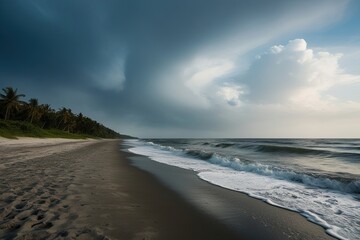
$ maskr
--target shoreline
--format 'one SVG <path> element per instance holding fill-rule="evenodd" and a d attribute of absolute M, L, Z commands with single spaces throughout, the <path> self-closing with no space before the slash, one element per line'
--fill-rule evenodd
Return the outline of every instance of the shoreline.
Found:
<path fill-rule="evenodd" d="M 213 185 L 198 178 L 196 174 L 190 171 L 158 163 L 141 156 L 126 152 L 125 145 L 118 140 L 91 140 L 77 141 L 71 140 L 60 143 L 53 143 L 45 141 L 35 146 L 22 143 L 15 148 L 0 145 L 1 150 L 7 149 L 8 158 L 0 157 L 1 170 L 0 179 L 0 238 L 61 239 L 217 239 L 284 239 L 284 233 L 293 239 L 332 239 L 321 227 L 309 222 L 299 214 L 275 207 L 241 193 Z"/>
<path fill-rule="evenodd" d="M 254 198 L 244 193 L 229 189 L 213 184 L 202 179 L 193 171 L 184 169 L 154 161 L 145 156 L 140 156 L 130 152 L 133 165 L 153 175 L 163 184 L 174 191 L 183 199 L 202 211 L 210 217 L 217 219 L 226 225 L 238 234 L 246 239 L 337 239 L 332 236 L 327 234 L 323 227 L 308 220 L 298 212 L 293 211 L 277 206 L 269 204 L 260 199 Z"/>

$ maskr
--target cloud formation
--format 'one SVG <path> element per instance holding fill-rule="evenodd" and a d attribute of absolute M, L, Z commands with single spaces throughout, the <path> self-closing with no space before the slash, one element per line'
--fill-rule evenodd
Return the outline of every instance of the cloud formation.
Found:
<path fill-rule="evenodd" d="M 253 63 L 245 75 L 241 76 L 239 81 L 246 85 L 248 89 L 248 93 L 245 97 L 252 103 L 260 103 L 265 104 L 270 103 L 280 103 L 285 104 L 290 102 L 300 104 L 304 104 L 310 106 L 315 104 L 318 105 L 325 92 L 331 88 L 340 85 L 353 84 L 360 81 L 360 77 L 355 75 L 346 74 L 340 66 L 339 61 L 342 55 L 321 51 L 315 51 L 307 47 L 307 42 L 303 39 L 290 40 L 287 45 L 276 45 L 270 48 L 268 52 L 259 56 L 257 60 Z"/>
<path fill-rule="evenodd" d="M 11 85 L 56 107 L 69 106 L 76 112 L 82 112 L 124 133 L 143 136 L 230 136 L 228 132 L 242 136 L 242 126 L 252 125 L 254 121 L 245 117 L 245 113 L 256 119 L 261 116 L 257 113 L 259 105 L 274 104 L 283 105 L 288 102 L 305 102 L 300 99 L 317 99 L 335 102 L 325 95 L 327 90 L 346 82 L 354 81 L 353 77 L 342 72 L 339 66 L 339 56 L 335 54 L 324 54 L 308 48 L 304 40 L 295 40 L 285 46 L 276 46 L 254 61 L 249 61 L 263 47 L 272 45 L 298 32 L 314 31 L 340 20 L 349 1 L 329 0 L 294 1 L 280 0 L 237 1 L 227 0 L 171 1 L 167 0 L 145 1 L 130 0 L 112 1 L 100 1 L 90 0 L 70 1 L 15 0 L 0 2 L 0 86 Z M 230 128 L 239 130 L 229 132 Z"/>
<path fill-rule="evenodd" d="M 320 51 L 309 48 L 307 42 L 303 39 L 295 39 L 290 41 L 285 45 L 275 45 L 270 48 L 264 53 L 260 55 L 252 62 L 247 70 L 242 72 L 240 75 L 236 75 L 238 67 L 235 61 L 225 60 L 206 62 L 208 64 L 195 64 L 195 66 L 200 66 L 185 84 L 189 88 L 196 94 L 200 101 L 206 100 L 207 104 L 211 106 L 225 102 L 231 106 L 242 107 L 246 105 L 270 105 L 295 106 L 311 110 L 333 110 L 342 102 L 327 92 L 335 87 L 350 86 L 360 82 L 360 76 L 348 74 L 343 70 L 339 63 L 343 54 Z"/>

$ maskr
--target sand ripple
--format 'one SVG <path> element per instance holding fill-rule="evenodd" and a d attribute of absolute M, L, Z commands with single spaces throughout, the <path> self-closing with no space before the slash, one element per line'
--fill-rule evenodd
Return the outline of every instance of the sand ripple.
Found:
<path fill-rule="evenodd" d="M 8 140 L 8 142 L 0 141 L 0 239 L 107 239 L 98 231 L 83 224 L 77 223 L 78 214 L 78 210 L 81 206 L 81 197 L 77 191 L 74 181 L 81 163 L 76 159 L 80 159 L 87 153 L 84 147 L 90 145 L 94 141 L 80 141 L 58 140 L 58 142 L 43 140 L 32 142 L 29 140 L 16 142 L 19 140 Z M 73 150 L 82 148 L 85 150 L 72 152 Z"/>

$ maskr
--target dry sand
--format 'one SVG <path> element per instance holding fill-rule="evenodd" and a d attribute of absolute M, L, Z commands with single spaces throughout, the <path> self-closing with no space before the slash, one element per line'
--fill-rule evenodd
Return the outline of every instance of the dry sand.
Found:
<path fill-rule="evenodd" d="M 174 193 L 160 184 L 150 175 L 128 164 L 124 153 L 119 151 L 119 141 L 101 140 L 67 140 L 22 139 L 18 140 L 0 140 L 0 239 L 218 239 L 219 235 L 224 239 L 233 239 L 237 238 L 226 227 L 201 213 L 182 200 Z"/>
<path fill-rule="evenodd" d="M 45 239 L 61 237 L 75 238 L 87 234 L 97 235 L 94 231 L 83 226 L 78 226 L 72 224 L 78 217 L 79 199 L 81 199 L 81 195 L 76 186 L 79 170 L 84 163 L 86 152 L 80 151 L 94 144 L 95 140 L 38 139 L 26 138 L 21 138 L 17 140 L 0 139 L 0 239 Z"/>

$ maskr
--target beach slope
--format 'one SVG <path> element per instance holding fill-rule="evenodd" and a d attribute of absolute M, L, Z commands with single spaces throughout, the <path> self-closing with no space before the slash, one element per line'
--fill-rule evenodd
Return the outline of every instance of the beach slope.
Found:
<path fill-rule="evenodd" d="M 19 140 L 0 140 L 0 185 L 0 239 L 136 239 L 216 239 L 219 235 L 226 239 L 233 239 L 237 238 L 228 228 L 198 211 L 189 204 L 182 200 L 173 192 L 167 189 L 150 175 L 130 165 L 124 153 L 119 151 L 119 140 L 98 140 L 28 139 L 24 138 Z"/>

